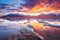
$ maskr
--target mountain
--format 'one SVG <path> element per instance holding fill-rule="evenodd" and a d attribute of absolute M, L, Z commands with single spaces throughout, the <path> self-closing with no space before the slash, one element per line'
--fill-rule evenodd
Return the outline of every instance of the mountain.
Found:
<path fill-rule="evenodd" d="M 60 14 L 51 14 L 53 13 L 49 14 L 41 14 L 37 16 L 32 16 L 19 14 L 15 13 L 17 14 L 8 14 L 4 16 L 0 16 L 0 18 L 10 20 L 17 20 L 28 19 L 60 19 Z"/>

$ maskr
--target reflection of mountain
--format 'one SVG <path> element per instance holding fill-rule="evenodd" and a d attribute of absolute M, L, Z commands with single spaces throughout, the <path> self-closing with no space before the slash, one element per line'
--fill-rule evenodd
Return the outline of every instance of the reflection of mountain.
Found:
<path fill-rule="evenodd" d="M 34 16 L 24 15 L 20 14 L 22 15 L 18 14 L 10 14 L 3 16 L 0 17 L 0 18 L 5 19 L 12 20 L 16 20 L 27 19 L 60 19 L 60 14 L 54 14 L 50 13 L 52 14 L 42 14 L 38 16 Z"/>

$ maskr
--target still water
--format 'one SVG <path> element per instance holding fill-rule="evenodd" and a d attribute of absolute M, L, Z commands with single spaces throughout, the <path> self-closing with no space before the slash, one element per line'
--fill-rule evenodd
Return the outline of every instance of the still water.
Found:
<path fill-rule="evenodd" d="M 48 27 L 53 27 L 52 30 L 55 30 L 57 28 L 59 29 L 58 27 L 53 27 L 55 24 L 57 24 L 57 26 L 59 25 L 60 26 L 59 24 L 60 24 L 60 21 L 58 21 L 56 20 L 54 21 L 54 20 L 41 20 L 41 19 L 38 19 L 38 20 L 20 20 L 20 21 L 8 21 L 8 20 L 0 19 L 0 40 L 4 40 L 5 39 L 8 40 L 8 38 L 10 35 L 15 35 L 20 33 L 20 30 L 25 29 L 24 31 L 31 32 L 34 31 L 34 30 L 32 30 L 31 28 L 29 28 L 29 26 L 32 26 L 32 28 L 35 28 L 35 30 L 41 30 L 37 28 L 43 28 L 42 30 L 46 30 L 46 29 L 49 29 L 50 30 L 51 28 Z M 46 25 L 49 24 L 49 23 L 52 24 L 51 26 L 50 25 Z M 46 29 L 42 27 L 46 27 Z M 38 27 L 38 26 L 41 26 L 41 27 Z M 36 25 L 33 25 L 36 24 Z M 54 24 L 54 25 L 53 25 Z M 35 27 L 34 27 L 35 26 Z M 46 27 L 47 26 L 47 27 Z M 55 28 L 55 29 L 54 29 Z M 60 30 L 59 30 L 60 31 Z M 58 33 L 57 34 L 58 34 Z M 46 35 L 47 36 L 47 35 Z M 59 37 L 59 36 L 58 37 Z"/>

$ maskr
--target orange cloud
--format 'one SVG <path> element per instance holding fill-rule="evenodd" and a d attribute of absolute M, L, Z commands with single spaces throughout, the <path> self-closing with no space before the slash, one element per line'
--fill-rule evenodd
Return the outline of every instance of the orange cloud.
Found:
<path fill-rule="evenodd" d="M 55 11 L 60 9 L 60 5 L 59 2 L 58 2 L 55 0 L 53 0 L 52 4 L 50 4 L 49 5 L 48 0 L 43 1 L 41 0 L 41 2 L 30 9 L 29 12 L 38 12 L 49 11 L 47 12 L 51 11 Z"/>

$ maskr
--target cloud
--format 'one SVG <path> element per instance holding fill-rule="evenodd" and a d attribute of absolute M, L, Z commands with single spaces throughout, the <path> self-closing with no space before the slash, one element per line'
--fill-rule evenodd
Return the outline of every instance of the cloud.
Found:
<path fill-rule="evenodd" d="M 40 0 L 22 0 L 27 3 L 23 4 L 22 5 L 29 8 L 32 7 L 37 4 L 40 3 Z"/>

